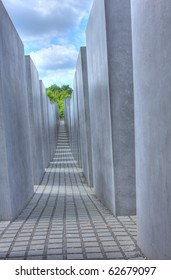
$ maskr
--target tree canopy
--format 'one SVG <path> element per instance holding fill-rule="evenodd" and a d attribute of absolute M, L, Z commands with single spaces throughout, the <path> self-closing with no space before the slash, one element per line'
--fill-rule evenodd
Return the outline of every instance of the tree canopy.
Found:
<path fill-rule="evenodd" d="M 64 85 L 60 87 L 57 85 L 55 84 L 46 89 L 46 93 L 52 103 L 57 103 L 59 108 L 60 119 L 63 119 L 64 117 L 64 99 L 66 98 L 70 98 L 72 93 L 72 88 L 69 87 L 69 85 Z"/>

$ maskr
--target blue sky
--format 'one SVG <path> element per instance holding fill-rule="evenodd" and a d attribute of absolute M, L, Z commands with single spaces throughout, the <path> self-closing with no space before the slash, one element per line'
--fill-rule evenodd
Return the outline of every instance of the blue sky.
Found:
<path fill-rule="evenodd" d="M 93 0 L 2 0 L 5 7 L 25 46 L 25 54 L 30 54 L 39 72 L 40 79 L 42 79 L 46 87 L 56 83 L 57 85 L 68 84 L 72 87 L 76 63 L 80 46 L 85 46 L 85 31 L 90 11 L 92 6 Z"/>

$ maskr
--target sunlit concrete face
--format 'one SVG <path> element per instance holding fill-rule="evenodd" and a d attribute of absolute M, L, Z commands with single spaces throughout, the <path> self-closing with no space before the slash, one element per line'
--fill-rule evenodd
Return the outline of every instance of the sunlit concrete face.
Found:
<path fill-rule="evenodd" d="M 13 220 L 26 204 L 32 195 L 33 193 L 33 180 L 31 166 L 30 143 L 30 134 L 27 100 L 27 93 L 25 71 L 24 49 L 21 41 L 14 27 L 11 22 L 1 1 L 0 2 L 0 157 L 1 161 L 0 168 L 0 220 Z"/>
<path fill-rule="evenodd" d="M 162 1 L 156 0 L 142 1 L 131 0 L 132 18 L 133 58 L 134 80 L 135 102 L 136 168 L 137 203 L 138 242 L 146 256 L 150 259 L 171 259 L 171 205 L 170 201 L 171 195 L 171 188 L 170 184 L 171 180 L 171 92 L 171 27 L 171 1 L 167 0 Z"/>
<path fill-rule="evenodd" d="M 131 19 L 130 0 L 95 0 L 89 20 L 86 34 L 87 36 L 87 52 L 88 74 L 90 112 L 91 128 L 93 177 L 93 182 L 96 194 L 115 215 L 128 215 L 135 214 L 136 208 L 135 173 L 134 130 L 134 110 L 132 61 L 131 26 Z"/>

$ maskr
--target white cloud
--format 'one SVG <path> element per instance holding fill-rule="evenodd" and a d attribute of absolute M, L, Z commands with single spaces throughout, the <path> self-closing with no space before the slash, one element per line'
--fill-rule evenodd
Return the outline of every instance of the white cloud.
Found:
<path fill-rule="evenodd" d="M 46 87 L 48 87 L 54 84 L 56 84 L 60 86 L 65 85 L 63 84 L 69 85 L 72 89 L 73 87 L 73 79 L 75 71 L 75 69 L 62 69 L 64 70 L 49 71 L 47 75 L 43 78 L 43 83 L 44 83 Z"/>
<path fill-rule="evenodd" d="M 60 85 L 64 84 L 68 84 L 72 87 L 73 80 L 79 47 L 85 43 L 84 29 L 93 0 L 16 0 L 2 0 L 25 46 L 25 50 L 26 54 L 30 54 L 39 72 L 39 76 L 44 82 L 46 87 L 56 83 Z"/>
<path fill-rule="evenodd" d="M 30 53 L 30 55 L 34 62 L 39 72 L 40 76 L 43 80 L 46 86 L 47 86 L 54 81 L 53 83 L 68 83 L 72 84 L 71 77 L 71 75 L 73 80 L 73 78 L 76 61 L 78 56 L 78 52 L 77 51 L 73 45 L 63 46 L 55 45 L 50 46 L 50 47 L 39 50 L 40 51 Z M 69 80 L 69 82 L 66 81 Z"/>
<path fill-rule="evenodd" d="M 86 15 L 90 8 L 92 0 L 62 0 L 64 1 L 56 0 L 31 0 L 27 1 L 23 0 L 2 0 L 17 29 L 22 38 L 26 41 L 29 40 L 36 40 L 44 38 L 48 38 L 62 34 L 68 32 L 72 28 L 79 25 L 82 18 Z"/>

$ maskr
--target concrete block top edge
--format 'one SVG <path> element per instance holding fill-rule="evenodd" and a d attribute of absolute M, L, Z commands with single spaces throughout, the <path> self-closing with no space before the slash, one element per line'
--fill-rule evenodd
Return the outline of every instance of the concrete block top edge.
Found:
<path fill-rule="evenodd" d="M 43 80 L 39 80 L 40 86 L 45 89 L 47 88 L 45 86 Z"/>
<path fill-rule="evenodd" d="M 83 56 L 86 51 L 87 47 L 85 46 L 81 46 L 80 49 L 78 56 L 76 65 L 76 69 L 77 69 L 79 64 L 82 57 L 82 54 Z M 77 76 L 77 71 L 75 73 Z"/>
<path fill-rule="evenodd" d="M 0 1 L 0 9 L 2 9 L 2 10 L 6 15 L 6 16 L 10 22 L 10 23 L 14 30 L 17 36 L 20 41 L 21 45 L 22 44 L 24 50 L 24 43 L 23 43 L 19 34 L 10 17 L 4 5 L 1 0 Z"/>
<path fill-rule="evenodd" d="M 38 78 L 39 77 L 39 73 L 36 66 L 35 65 L 35 64 L 32 59 L 30 55 L 25 55 L 25 58 L 28 63 L 29 63 L 30 67 L 32 67 L 37 74 Z M 38 79 L 39 81 L 39 78 Z"/>

